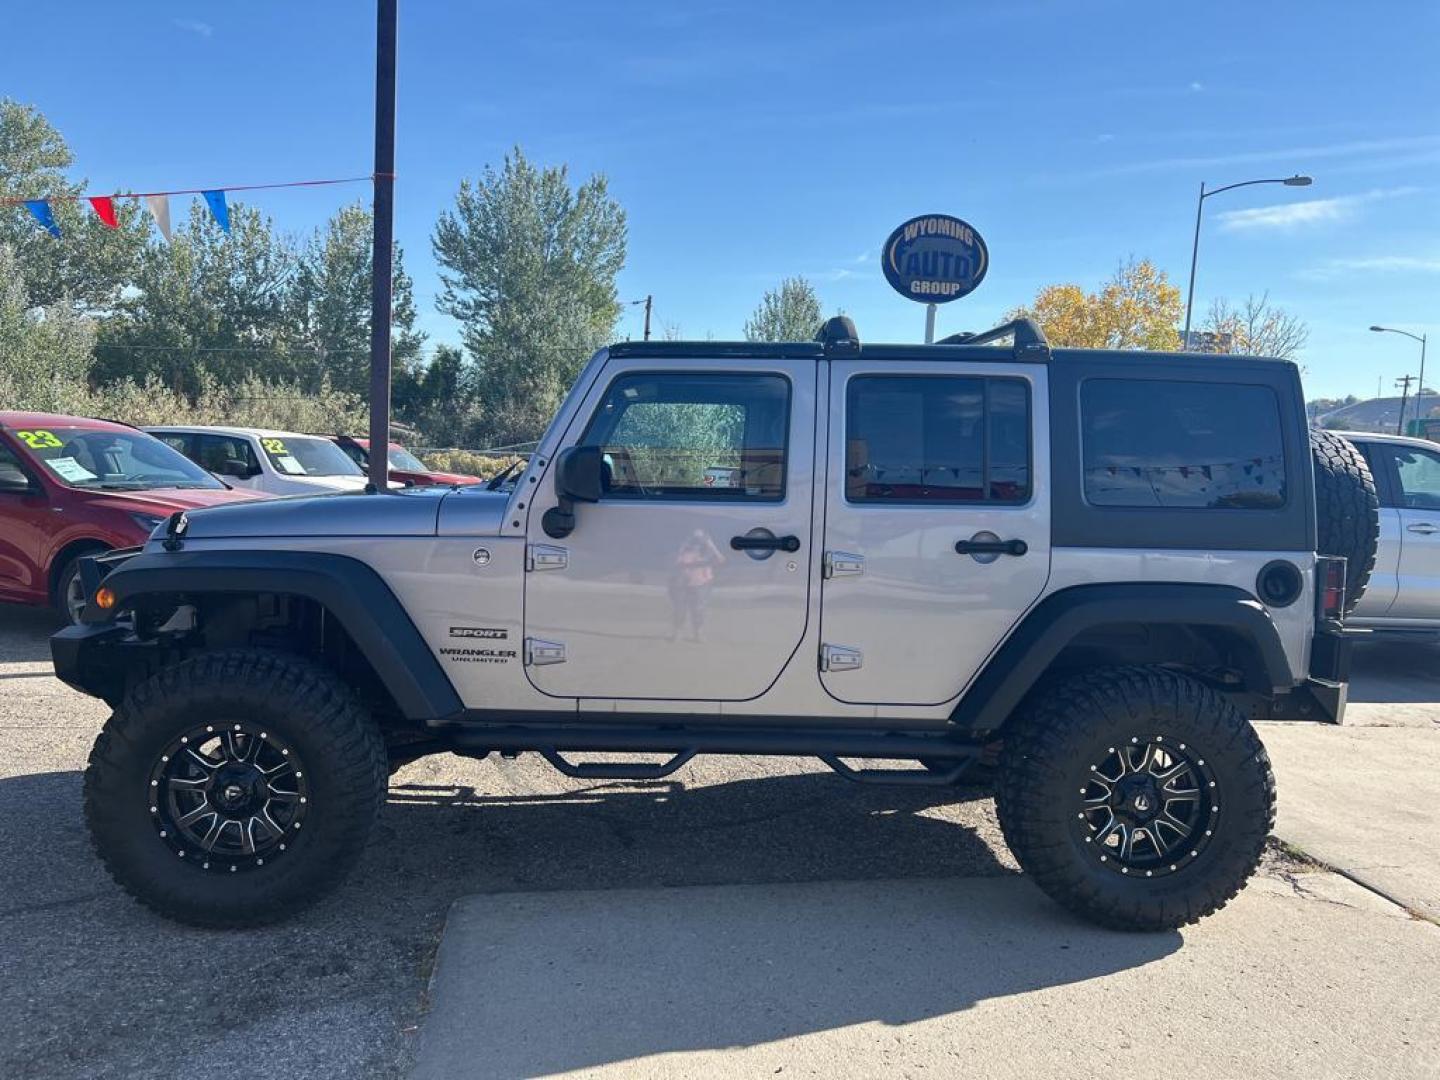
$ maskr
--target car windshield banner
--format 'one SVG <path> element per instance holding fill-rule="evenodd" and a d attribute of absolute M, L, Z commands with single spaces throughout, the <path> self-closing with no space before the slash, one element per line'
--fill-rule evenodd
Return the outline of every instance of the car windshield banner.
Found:
<path fill-rule="evenodd" d="M 913 300 L 925 303 L 946 303 L 968 294 L 980 284 L 988 270 L 988 250 L 979 233 L 963 220 L 945 215 L 926 215 L 911 219 L 894 230 L 882 248 L 882 265 L 886 279 L 896 291 Z"/>

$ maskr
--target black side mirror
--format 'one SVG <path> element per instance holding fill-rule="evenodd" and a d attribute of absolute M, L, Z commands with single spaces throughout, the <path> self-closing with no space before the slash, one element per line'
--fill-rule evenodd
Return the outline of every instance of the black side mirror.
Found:
<path fill-rule="evenodd" d="M 566 449 L 559 454 L 555 463 L 555 490 L 560 504 L 548 510 L 542 518 L 542 529 L 553 538 L 561 538 L 568 535 L 575 527 L 574 503 L 579 502 L 598 502 L 603 494 L 603 459 L 601 449 L 595 446 L 579 446 Z"/>
<path fill-rule="evenodd" d="M 20 475 L 7 473 L 0 473 L 0 493 L 4 493 L 24 495 L 36 495 L 42 493 L 37 485 L 21 474 Z"/>

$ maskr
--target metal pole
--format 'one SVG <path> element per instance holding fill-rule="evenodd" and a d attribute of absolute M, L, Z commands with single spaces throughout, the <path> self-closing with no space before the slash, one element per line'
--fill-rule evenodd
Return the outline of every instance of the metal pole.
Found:
<path fill-rule="evenodd" d="M 927 303 L 926 308 L 925 344 L 934 344 L 936 317 L 938 304 L 932 303 Z"/>
<path fill-rule="evenodd" d="M 396 76 L 397 0 L 377 0 L 375 135 L 372 280 L 369 479 L 372 487 L 379 492 L 388 491 L 388 446 L 390 437 L 391 353 Z"/>
<path fill-rule="evenodd" d="M 643 340 L 649 341 L 651 336 L 651 316 L 653 295 L 648 295 L 645 299 L 644 324 Z"/>
<path fill-rule="evenodd" d="M 1423 398 L 1423 386 L 1425 365 L 1426 343 L 1426 335 L 1421 334 L 1421 353 L 1416 402 L 1417 403 L 1416 414 L 1418 420 L 1424 420 L 1427 415 Z M 1423 436 L 1423 430 L 1419 433 Z"/>
<path fill-rule="evenodd" d="M 1397 424 L 1396 435 L 1403 435 L 1405 409 L 1408 399 L 1408 388 L 1414 377 L 1407 374 L 1396 380 L 1396 383 L 1402 387 L 1402 398 L 1399 417 Z"/>
<path fill-rule="evenodd" d="M 1205 195 L 1205 184 L 1202 180 L 1197 207 L 1196 219 L 1192 249 L 1192 258 L 1190 270 L 1186 309 L 1185 327 L 1182 343 L 1182 349 L 1188 350 L 1190 333 L 1197 260 L 1198 260 L 1198 244 L 1200 236 L 1201 220 Z"/>

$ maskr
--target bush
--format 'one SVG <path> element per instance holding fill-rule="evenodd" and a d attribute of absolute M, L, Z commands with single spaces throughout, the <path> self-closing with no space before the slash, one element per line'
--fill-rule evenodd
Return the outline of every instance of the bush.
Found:
<path fill-rule="evenodd" d="M 416 452 L 417 456 L 432 470 L 477 476 L 487 480 L 524 458 L 516 455 L 484 455 L 461 449 L 436 449 Z"/>

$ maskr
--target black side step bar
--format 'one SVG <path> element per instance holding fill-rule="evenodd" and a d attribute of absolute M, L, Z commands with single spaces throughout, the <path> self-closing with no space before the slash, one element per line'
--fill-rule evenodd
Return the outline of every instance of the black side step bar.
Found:
<path fill-rule="evenodd" d="M 938 785 L 953 783 L 981 753 L 981 744 L 957 741 L 942 734 L 875 733 L 840 729 L 797 729 L 666 727 L 607 727 L 563 724 L 551 725 L 495 725 L 463 722 L 447 729 L 440 738 L 461 753 L 479 757 L 496 750 L 507 756 L 526 751 L 538 752 L 562 774 L 581 779 L 658 779 L 671 775 L 698 754 L 813 756 L 847 779 L 863 783 Z M 572 752 L 667 753 L 673 755 L 665 762 L 572 762 L 563 755 Z M 954 767 L 907 770 L 853 768 L 841 758 L 944 762 Z"/>

